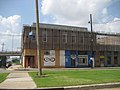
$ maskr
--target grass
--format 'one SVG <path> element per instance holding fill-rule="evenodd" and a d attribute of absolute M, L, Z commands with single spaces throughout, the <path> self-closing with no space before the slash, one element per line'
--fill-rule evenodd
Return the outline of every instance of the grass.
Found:
<path fill-rule="evenodd" d="M 38 88 L 43 87 L 55 87 L 70 86 L 80 85 L 95 84 L 105 83 L 116 82 L 120 82 L 120 70 L 57 70 L 59 71 L 55 70 L 45 70 L 44 69 L 43 74 L 48 75 L 47 77 L 38 78 L 37 73 L 38 72 L 29 72 L 29 75 L 32 77 L 36 84 Z"/>
<path fill-rule="evenodd" d="M 0 73 L 0 83 L 4 81 L 8 75 L 10 73 Z"/>

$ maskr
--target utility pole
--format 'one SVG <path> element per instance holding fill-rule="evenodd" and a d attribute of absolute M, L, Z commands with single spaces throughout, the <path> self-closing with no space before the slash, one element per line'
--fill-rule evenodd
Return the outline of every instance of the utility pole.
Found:
<path fill-rule="evenodd" d="M 94 62 L 93 50 L 93 32 L 92 19 L 92 14 L 90 14 L 90 21 L 91 33 L 91 38 L 90 36 L 91 40 L 91 46 L 90 44 L 91 50 L 91 68 L 95 67 L 94 66 L 94 64 L 95 60 Z"/>
<path fill-rule="evenodd" d="M 4 49 L 5 44 L 4 43 L 0 44 L 2 45 L 2 51 L 3 53 Z"/>
<path fill-rule="evenodd" d="M 38 4 L 38 0 L 36 0 L 36 37 L 37 41 L 36 39 L 37 43 L 37 52 L 38 66 L 38 76 L 40 77 L 42 75 L 42 71 L 41 60 L 41 53 L 40 48 L 39 35 L 39 15 Z"/>
<path fill-rule="evenodd" d="M 87 23 L 90 23 L 91 30 L 90 41 L 90 47 L 91 55 L 90 60 L 91 68 L 95 67 L 94 66 L 94 62 L 93 51 L 93 32 L 92 19 L 92 14 L 90 14 L 90 21 Z"/>
<path fill-rule="evenodd" d="M 90 20 L 91 32 L 91 57 L 93 57 L 93 32 L 92 19 L 92 14 L 90 14 Z"/>

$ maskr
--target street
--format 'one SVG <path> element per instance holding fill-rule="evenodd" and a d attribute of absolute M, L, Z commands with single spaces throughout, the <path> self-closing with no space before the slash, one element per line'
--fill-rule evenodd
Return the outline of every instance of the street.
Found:
<path fill-rule="evenodd" d="M 98 90 L 120 90 L 120 86 L 119 88 L 112 88 L 100 89 L 95 89 Z"/>

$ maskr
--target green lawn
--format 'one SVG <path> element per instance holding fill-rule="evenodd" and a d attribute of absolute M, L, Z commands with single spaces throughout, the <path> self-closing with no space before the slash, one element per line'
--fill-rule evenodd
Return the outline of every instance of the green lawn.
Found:
<path fill-rule="evenodd" d="M 4 81 L 9 73 L 0 73 L 0 83 Z"/>
<path fill-rule="evenodd" d="M 37 87 L 41 88 L 39 87 L 53 87 L 68 86 L 82 85 L 93 84 L 106 83 L 113 82 L 111 83 L 116 82 L 120 82 L 120 70 L 57 70 L 59 71 L 55 70 L 51 70 L 47 71 L 45 70 L 44 69 L 43 74 L 47 75 L 47 77 L 38 78 L 37 73 L 38 72 L 29 72 L 30 76 L 32 77 L 35 82 L 37 86 Z"/>

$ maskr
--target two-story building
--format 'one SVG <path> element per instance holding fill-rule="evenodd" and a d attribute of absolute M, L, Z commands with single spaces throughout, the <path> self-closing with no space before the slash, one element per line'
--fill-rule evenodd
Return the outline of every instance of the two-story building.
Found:
<path fill-rule="evenodd" d="M 107 36 L 108 38 L 112 36 L 116 37 L 118 40 L 119 35 L 104 34 L 98 33 L 93 32 L 93 34 L 86 29 L 88 28 L 82 27 L 68 26 L 60 25 L 48 24 L 44 24 L 40 23 L 39 27 L 39 39 L 40 43 L 41 59 L 42 67 L 64 67 L 68 68 L 81 67 L 89 67 L 91 55 L 91 47 L 93 51 L 92 54 L 92 55 L 95 59 L 95 66 L 120 66 L 120 45 L 117 44 L 119 43 L 113 44 L 109 43 L 107 44 L 101 43 L 103 39 L 102 39 L 105 35 L 105 39 Z M 36 36 L 36 26 L 34 22 L 33 25 L 29 26 L 23 26 L 22 44 L 23 54 L 23 67 L 30 67 L 32 68 L 37 67 L 37 55 Z M 92 45 L 91 42 L 91 34 L 92 36 Z M 102 38 L 100 37 L 103 36 Z"/>

